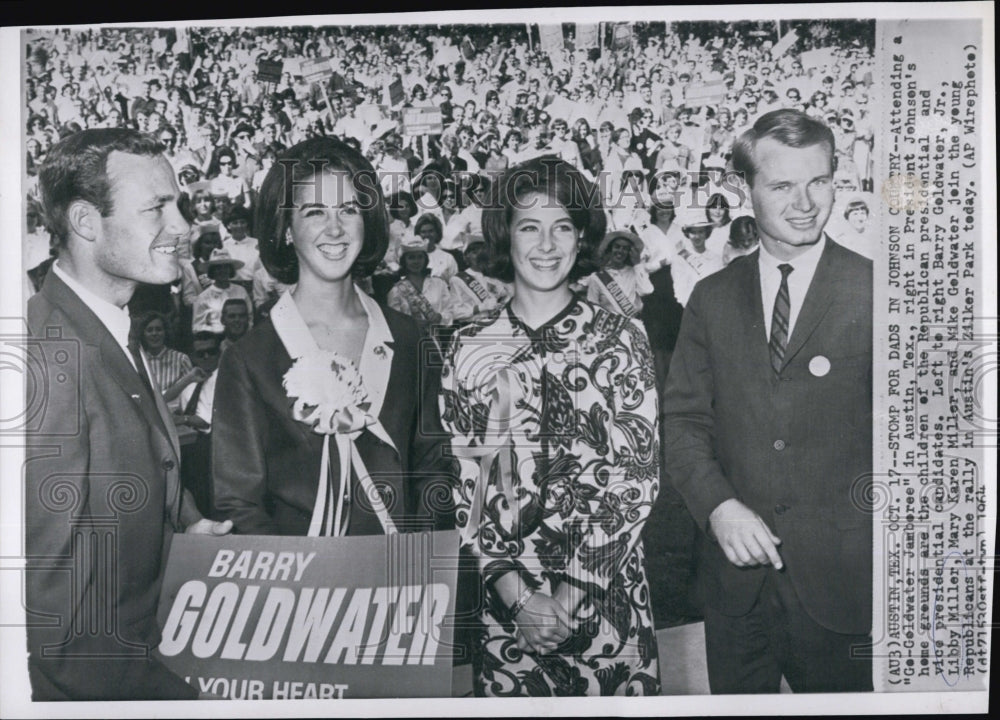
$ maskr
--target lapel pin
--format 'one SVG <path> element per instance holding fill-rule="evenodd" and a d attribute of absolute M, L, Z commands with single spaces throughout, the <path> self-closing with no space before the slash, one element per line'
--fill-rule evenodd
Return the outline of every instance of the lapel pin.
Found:
<path fill-rule="evenodd" d="M 386 351 L 384 345 L 379 345 L 374 348 L 374 354 L 378 357 L 383 359 L 386 355 Z"/>
<path fill-rule="evenodd" d="M 139 394 L 131 394 L 131 398 L 135 401 L 138 402 L 142 399 L 141 398 Z"/>
<path fill-rule="evenodd" d="M 831 368 L 831 364 L 828 358 L 818 354 L 811 359 L 808 366 L 811 373 L 812 374 L 817 377 L 822 377 L 828 374 Z"/>

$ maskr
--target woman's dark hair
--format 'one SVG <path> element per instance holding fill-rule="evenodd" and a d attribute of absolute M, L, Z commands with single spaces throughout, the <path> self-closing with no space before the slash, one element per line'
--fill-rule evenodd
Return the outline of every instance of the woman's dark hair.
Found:
<path fill-rule="evenodd" d="M 721 193 L 714 193 L 709 198 L 706 204 L 706 218 L 710 221 L 709 209 L 719 208 L 723 208 L 723 225 L 727 224 L 731 221 L 730 212 L 731 206 L 727 198 Z"/>
<path fill-rule="evenodd" d="M 630 181 L 634 179 L 636 182 L 635 187 L 641 187 L 645 182 L 645 175 L 643 170 L 623 170 L 621 177 L 619 190 L 623 190 L 630 186 Z"/>
<path fill-rule="evenodd" d="M 167 347 L 171 345 L 171 329 L 167 316 L 160 312 L 155 310 L 149 310 L 137 317 L 130 334 L 133 340 L 138 341 L 142 348 L 148 351 L 145 339 L 145 331 L 149 324 L 155 320 L 159 320 L 162 324 L 164 329 L 164 343 Z"/>
<path fill-rule="evenodd" d="M 234 151 L 227 147 L 216 148 L 213 155 L 207 174 L 209 178 L 217 177 L 221 172 L 220 162 L 223 157 L 229 157 L 234 167 L 236 163 L 236 157 Z"/>
<path fill-rule="evenodd" d="M 418 210 L 414 199 L 411 193 L 404 191 L 399 191 L 392 196 L 387 203 L 390 216 L 407 224 L 417 214 Z"/>
<path fill-rule="evenodd" d="M 220 233 L 216 231 L 203 231 L 200 235 L 192 244 L 192 255 L 196 258 L 200 258 L 203 245 L 207 242 L 212 242 L 216 243 L 218 247 L 222 247 L 222 242 Z"/>
<path fill-rule="evenodd" d="M 234 205 L 228 212 L 225 219 L 225 223 L 227 227 L 235 221 L 242 220 L 248 225 L 248 232 L 250 232 L 252 227 L 252 216 L 249 210 L 245 207 L 241 205 Z"/>
<path fill-rule="evenodd" d="M 680 173 L 676 171 L 665 171 L 653 173 L 649 180 L 650 214 L 650 221 L 654 224 L 658 222 L 658 212 L 665 212 L 669 211 L 676 217 L 676 198 L 668 205 L 656 199 L 656 192 L 661 181 L 668 176 L 676 177 L 679 181 Z M 681 193 L 677 192 L 674 197 L 679 199 Z"/>
<path fill-rule="evenodd" d="M 408 274 L 405 263 L 405 255 L 418 254 L 424 256 L 424 265 L 421 274 L 425 277 L 431 276 L 431 271 L 429 261 L 429 255 L 425 252 L 411 250 L 401 249 L 398 257 L 399 267 L 398 279 L 404 279 Z"/>
<path fill-rule="evenodd" d="M 733 220 L 729 229 L 729 244 L 735 248 L 740 249 L 748 249 L 754 247 L 759 239 L 756 222 L 754 216 L 740 216 Z"/>
<path fill-rule="evenodd" d="M 467 261 L 472 257 L 478 262 L 489 263 L 489 250 L 487 244 L 482 240 L 473 240 L 468 243 L 463 251 L 463 256 Z"/>
<path fill-rule="evenodd" d="M 431 225 L 436 229 L 437 235 L 436 243 L 439 243 L 443 237 L 443 226 L 439 217 L 432 213 L 425 213 L 414 223 L 413 230 L 413 235 L 420 237 L 420 229 L 427 224 Z"/>
<path fill-rule="evenodd" d="M 466 193 L 460 193 L 458 185 L 453 178 L 447 176 L 441 186 L 441 192 L 440 203 L 442 206 L 446 194 L 450 193 L 454 200 L 456 208 L 462 211 L 466 205 Z"/>
<path fill-rule="evenodd" d="M 506 282 L 514 281 L 514 270 L 511 261 L 510 223 L 514 211 L 528 195 L 537 194 L 547 197 L 566 209 L 574 226 L 581 234 L 578 244 L 576 261 L 570 273 L 570 280 L 578 279 L 598 269 L 593 257 L 605 232 L 606 216 L 601 206 L 599 189 L 585 178 L 574 166 L 554 156 L 542 156 L 514 166 L 506 171 L 495 186 L 491 200 L 483 210 L 482 227 L 490 255 L 488 274 Z"/>
<path fill-rule="evenodd" d="M 866 215 L 871 214 L 868 205 L 862 200 L 856 199 L 849 202 L 846 206 L 843 215 L 846 220 L 851 214 L 857 211 L 864 211 Z"/>
<path fill-rule="evenodd" d="M 290 232 L 295 186 L 307 184 L 320 172 L 331 170 L 345 172 L 352 185 L 364 222 L 364 238 L 361 250 L 352 269 L 354 275 L 363 277 L 370 275 L 384 256 L 388 245 L 388 216 L 381 187 L 371 164 L 356 150 L 335 138 L 315 137 L 301 142 L 282 153 L 269 170 L 261 187 L 257 204 L 254 226 L 257 230 L 261 261 L 270 274 L 281 283 L 290 284 L 298 282 L 298 259 L 293 243 L 286 242 L 286 236 Z"/>
<path fill-rule="evenodd" d="M 235 265 L 227 263 L 223 264 L 216 264 L 214 265 L 210 264 L 206 271 L 207 277 L 215 281 L 220 270 L 224 268 L 228 270 L 228 278 L 231 279 L 235 277 L 236 273 Z"/>
<path fill-rule="evenodd" d="M 440 204 L 441 196 L 441 189 L 448 175 L 447 168 L 442 162 L 435 160 L 426 165 L 415 178 L 412 185 L 414 192 L 421 191 L 426 194 L 430 194 L 436 204 Z M 427 184 L 427 181 L 433 177 L 437 181 L 433 188 Z"/>

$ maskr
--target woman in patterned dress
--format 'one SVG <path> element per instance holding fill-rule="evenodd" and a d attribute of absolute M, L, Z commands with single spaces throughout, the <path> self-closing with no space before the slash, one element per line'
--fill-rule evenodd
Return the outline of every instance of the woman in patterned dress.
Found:
<path fill-rule="evenodd" d="M 568 283 L 593 269 L 590 256 L 605 231 L 604 213 L 594 200 L 589 206 L 580 198 L 597 198 L 590 185 L 571 165 L 551 157 L 530 161 L 510 170 L 499 183 L 499 199 L 484 211 L 483 225 L 495 277 L 515 283 L 513 300 L 456 332 L 443 371 L 441 402 L 443 427 L 452 434 L 452 452 L 460 461 L 460 478 L 453 495 L 464 548 L 477 559 L 484 587 L 479 634 L 473 657 L 476 695 L 638 695 L 659 693 L 657 649 L 640 533 L 658 492 L 658 418 L 654 371 L 646 333 L 638 321 L 610 312 L 572 294 Z"/>

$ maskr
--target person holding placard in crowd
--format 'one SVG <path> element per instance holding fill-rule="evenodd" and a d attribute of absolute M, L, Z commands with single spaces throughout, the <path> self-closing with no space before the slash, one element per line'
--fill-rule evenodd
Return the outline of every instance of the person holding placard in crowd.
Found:
<path fill-rule="evenodd" d="M 453 492 L 464 549 L 477 559 L 486 600 L 480 611 L 482 627 L 473 657 L 476 695 L 643 695 L 659 693 L 657 652 L 639 534 L 656 496 L 659 483 L 657 405 L 654 370 L 645 331 L 639 322 L 591 304 L 570 291 L 569 282 L 592 268 L 591 254 L 603 235 L 606 219 L 587 180 L 570 164 L 550 157 L 514 167 L 499 181 L 499 203 L 486 207 L 482 221 L 492 260 L 491 274 L 515 284 L 512 301 L 457 331 L 442 371 L 441 410 L 445 429 L 452 435 L 451 451 L 460 461 L 460 480 Z M 580 206 L 579 197 L 591 197 L 591 204 Z"/>
<path fill-rule="evenodd" d="M 263 183 L 256 214 L 262 263 L 279 282 L 296 285 L 271 308 L 269 318 L 224 352 L 218 373 L 213 431 L 213 474 L 216 511 L 241 533 L 328 536 L 387 534 L 448 521 L 447 515 L 431 517 L 434 482 L 452 471 L 441 450 L 442 437 L 435 402 L 438 383 L 420 348 L 420 334 L 412 318 L 379 306 L 355 285 L 354 277 L 368 275 L 383 257 L 388 239 L 387 216 L 380 186 L 363 175 L 374 171 L 361 154 L 338 140 L 314 137 L 287 150 Z"/>

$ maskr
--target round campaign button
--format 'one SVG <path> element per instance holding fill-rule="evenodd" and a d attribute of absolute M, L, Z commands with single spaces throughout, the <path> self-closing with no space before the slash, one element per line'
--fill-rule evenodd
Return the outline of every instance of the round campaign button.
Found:
<path fill-rule="evenodd" d="M 821 355 L 817 355 L 812 358 L 809 363 L 809 369 L 812 374 L 817 377 L 822 377 L 828 374 L 831 368 L 831 364 L 828 358 Z"/>

